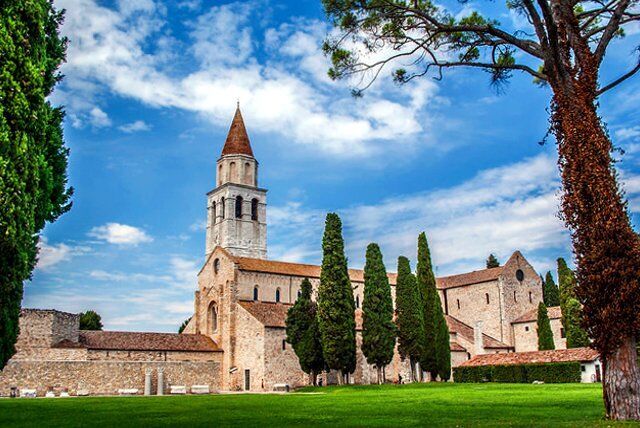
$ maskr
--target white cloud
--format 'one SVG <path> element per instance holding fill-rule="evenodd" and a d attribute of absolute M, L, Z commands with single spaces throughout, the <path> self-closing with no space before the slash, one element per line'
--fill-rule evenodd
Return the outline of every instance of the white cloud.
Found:
<path fill-rule="evenodd" d="M 112 244 L 127 245 L 137 245 L 141 243 L 151 242 L 154 239 L 141 229 L 133 226 L 117 223 L 108 223 L 104 225 L 92 228 L 88 235 L 95 238 L 105 241 Z"/>
<path fill-rule="evenodd" d="M 618 139 L 622 140 L 633 139 L 637 139 L 640 135 L 640 126 L 634 126 L 632 127 L 628 127 L 619 129 L 615 131 L 615 135 Z"/>
<path fill-rule="evenodd" d="M 136 13 L 104 7 L 91 0 L 57 0 L 58 7 L 66 7 L 67 11 L 63 33 L 71 39 L 64 71 L 66 77 L 64 85 L 74 88 L 73 92 L 68 91 L 64 94 L 77 99 L 96 96 L 96 86 L 154 107 L 178 108 L 200 114 L 215 124 L 226 127 L 232 114 L 236 99 L 240 99 L 244 115 L 251 128 L 280 134 L 296 144 L 312 145 L 322 153 L 353 157 L 371 155 L 392 146 L 397 153 L 400 144 L 408 145 L 428 142 L 428 135 L 419 139 L 412 137 L 430 123 L 415 107 L 433 105 L 425 101 L 435 96 L 437 86 L 432 82 L 423 82 L 412 89 L 393 89 L 389 82 L 382 82 L 363 99 L 355 100 L 348 97 L 348 89 L 345 84 L 328 83 L 325 75 L 328 64 L 320 51 L 320 44 L 326 32 L 325 25 L 317 21 L 296 22 L 278 34 L 278 40 L 289 57 L 283 59 L 281 53 L 258 57 L 254 45 L 262 40 L 262 34 L 253 34 L 251 28 L 256 8 L 255 3 L 234 3 L 210 8 L 189 25 L 193 45 L 190 51 L 182 47 L 181 58 L 188 63 L 190 54 L 194 60 L 191 68 L 178 74 L 166 60 L 168 53 L 156 53 L 153 43 L 162 38 L 166 17 L 160 8 L 135 7 Z M 80 103 L 66 102 L 70 106 L 87 107 Z M 275 34 L 267 28 L 264 35 Z"/>
<path fill-rule="evenodd" d="M 74 256 L 87 253 L 91 250 L 88 247 L 79 245 L 75 246 L 71 246 L 64 243 L 54 244 L 49 245 L 47 237 L 41 237 L 38 243 L 38 262 L 36 267 L 37 269 L 46 270 L 62 262 L 70 260 Z"/>
<path fill-rule="evenodd" d="M 92 125 L 97 128 L 106 127 L 111 125 L 111 120 L 106 113 L 97 107 L 93 107 L 89 113 L 89 120 Z"/>
<path fill-rule="evenodd" d="M 131 133 L 143 131 L 147 131 L 151 129 L 150 125 L 141 120 L 136 120 L 136 121 L 120 126 L 121 127 L 117 128 L 126 133 Z"/>

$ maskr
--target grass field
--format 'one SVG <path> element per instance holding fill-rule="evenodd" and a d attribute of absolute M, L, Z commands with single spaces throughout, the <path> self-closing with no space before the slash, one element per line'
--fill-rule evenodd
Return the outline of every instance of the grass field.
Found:
<path fill-rule="evenodd" d="M 576 384 L 553 385 L 479 384 L 418 384 L 398 386 L 363 386 L 308 388 L 305 392 L 276 395 L 257 394 L 165 397 L 128 397 L 48 399 L 0 399 L 0 426 L 89 426 L 93 427 L 164 426 L 286 426 L 290 425 L 371 426 L 579 426 L 607 426 L 612 424 L 602 419 L 603 411 L 600 385 Z"/>

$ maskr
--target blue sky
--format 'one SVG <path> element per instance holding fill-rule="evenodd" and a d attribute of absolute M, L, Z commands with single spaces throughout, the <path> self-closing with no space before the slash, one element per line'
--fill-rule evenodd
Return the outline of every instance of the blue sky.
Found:
<path fill-rule="evenodd" d="M 546 130 L 549 90 L 536 88 L 529 77 L 516 74 L 503 94 L 497 94 L 482 71 L 454 70 L 441 81 L 426 78 L 398 88 L 386 74 L 361 100 L 350 97 L 349 82 L 332 82 L 325 76 L 328 64 L 318 48 L 329 30 L 318 0 L 225 2 L 197 0 L 169 3 L 140 0 L 105 2 L 93 0 L 56 0 L 55 5 L 68 11 L 63 31 L 70 39 L 64 80 L 51 99 L 66 106 L 65 136 L 71 150 L 69 174 L 75 192 L 73 209 L 44 230 L 39 265 L 25 288 L 24 306 L 75 311 L 98 310 L 109 329 L 172 331 L 191 313 L 197 273 L 204 260 L 205 193 L 214 187 L 215 166 L 238 99 L 260 168 L 260 186 L 268 188 L 268 246 L 271 259 L 319 263 L 324 215 L 332 210 L 341 214 L 350 266 L 361 267 L 367 242 L 380 243 L 388 269 L 393 271 L 398 254 L 415 259 L 415 239 L 422 229 L 428 233 L 438 276 L 482 268 L 487 255 L 492 252 L 502 261 L 519 248 L 541 273 L 551 268 L 557 256 L 571 257 L 568 236 L 557 217 L 559 185 L 554 144 L 538 145 Z M 635 223 L 640 207 L 640 79 L 635 78 L 601 99 L 601 111 L 616 145 L 626 150 L 619 164 Z M 613 44 L 603 73 L 603 82 L 634 64 L 633 47 L 640 42 L 640 27 L 628 28 L 626 38 Z M 464 15 L 476 10 L 493 15 L 512 31 L 527 27 L 520 17 L 508 13 L 501 2 L 446 3 L 453 13 Z"/>

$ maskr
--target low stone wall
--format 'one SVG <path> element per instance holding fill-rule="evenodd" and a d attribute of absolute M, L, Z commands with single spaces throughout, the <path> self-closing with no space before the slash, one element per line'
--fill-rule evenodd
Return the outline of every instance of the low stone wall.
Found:
<path fill-rule="evenodd" d="M 92 395 L 115 395 L 118 389 L 137 388 L 140 394 L 144 393 L 145 373 L 148 368 L 152 370 L 153 394 L 157 391 L 158 368 L 162 368 L 164 372 L 165 393 L 168 393 L 169 385 L 185 385 L 188 389 L 193 385 L 208 385 L 212 392 L 220 389 L 220 364 L 216 361 L 182 361 L 178 362 L 164 361 L 49 361 L 17 361 L 11 360 L 0 374 L 0 396 L 8 396 L 12 387 L 37 390 L 37 396 L 43 396 L 51 387 L 57 393 L 66 388 L 72 396 L 79 390 L 86 390 Z"/>

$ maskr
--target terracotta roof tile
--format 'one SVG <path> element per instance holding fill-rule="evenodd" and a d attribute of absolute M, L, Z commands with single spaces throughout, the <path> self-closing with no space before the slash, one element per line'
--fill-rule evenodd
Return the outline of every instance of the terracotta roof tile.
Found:
<path fill-rule="evenodd" d="M 528 322 L 537 321 L 537 308 L 529 311 L 512 322 L 513 323 L 523 323 Z M 549 307 L 547 308 L 549 319 L 558 319 L 562 318 L 561 308 L 558 305 L 553 307 Z"/>
<path fill-rule="evenodd" d="M 87 349 L 141 351 L 178 351 L 209 352 L 220 351 L 220 349 L 214 341 L 205 335 L 191 334 L 156 333 L 105 331 L 80 331 L 79 343 Z"/>
<path fill-rule="evenodd" d="M 238 105 L 222 151 L 222 155 L 241 154 L 247 155 L 253 157 L 253 154 L 250 142 L 245 126 L 240 110 Z"/>
<path fill-rule="evenodd" d="M 467 352 L 466 348 L 462 347 L 461 345 L 456 342 L 452 341 L 451 343 L 450 341 L 450 350 L 453 352 Z"/>
<path fill-rule="evenodd" d="M 473 343 L 474 341 L 474 329 L 461 321 L 449 315 L 445 315 L 447 323 L 450 333 L 455 333 Z M 483 334 L 483 344 L 484 348 L 495 349 L 511 349 L 512 347 L 504 343 L 485 334 Z"/>
<path fill-rule="evenodd" d="M 460 274 L 437 278 L 436 281 L 437 288 L 444 289 L 452 288 L 479 283 L 497 280 L 503 269 L 502 265 L 501 267 L 492 268 Z"/>
<path fill-rule="evenodd" d="M 260 259 L 241 257 L 233 257 L 241 270 L 288 275 L 311 278 L 320 278 L 321 267 L 317 265 L 304 264 Z M 364 282 L 364 274 L 363 270 L 355 269 L 348 270 L 351 281 L 358 282 Z M 389 273 L 388 275 L 391 285 L 395 284 L 397 275 L 394 273 Z"/>
<path fill-rule="evenodd" d="M 598 352 L 590 348 L 572 348 L 572 349 L 509 353 L 478 355 L 460 365 L 463 366 L 505 365 L 542 363 L 562 362 L 585 361 L 595 361 L 599 356 Z"/>

